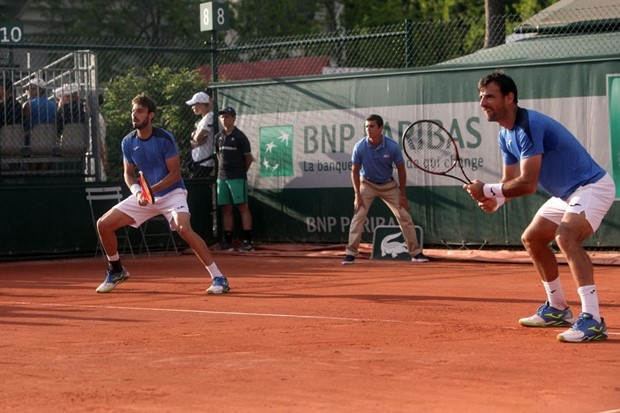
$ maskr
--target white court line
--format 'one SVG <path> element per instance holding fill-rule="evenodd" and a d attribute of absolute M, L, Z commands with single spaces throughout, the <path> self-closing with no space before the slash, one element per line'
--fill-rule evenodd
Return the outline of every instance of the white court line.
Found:
<path fill-rule="evenodd" d="M 339 321 L 368 322 L 376 322 L 403 323 L 408 321 L 384 319 L 373 319 L 353 318 L 291 314 L 263 313 L 239 312 L 183 309 L 157 308 L 131 307 L 125 306 L 111 306 L 107 305 L 103 306 L 54 303 L 9 302 L 0 302 L 0 304 L 29 306 L 77 308 L 102 309 L 132 310 L 158 312 L 186 313 L 224 315 L 234 315 L 260 317 L 293 318 L 304 319 L 326 320 Z M 416 322 L 419 324 L 423 324 L 438 325 L 439 323 Z"/>
<path fill-rule="evenodd" d="M 594 412 L 597 413 L 620 413 L 620 407 L 619 409 L 609 410 L 598 412 Z"/>
<path fill-rule="evenodd" d="M 185 313 L 223 315 L 233 315 L 257 317 L 289 318 L 339 321 L 364 322 L 373 322 L 402 323 L 426 325 L 440 325 L 443 323 L 435 322 L 409 321 L 403 320 L 379 319 L 371 319 L 307 315 L 289 314 L 265 313 L 241 312 L 218 311 L 208 310 L 177 309 L 165 308 L 146 308 L 142 307 L 86 305 L 74 304 L 50 303 L 12 302 L 0 302 L 0 304 L 11 305 L 53 307 L 103 309 L 132 310 L 158 312 Z M 602 413 L 620 413 L 620 409 L 607 412 L 599 412 Z M 519 327 L 504 327 L 511 330 L 520 329 Z M 620 333 L 608 332 L 608 335 L 620 335 Z M 562 332 L 566 330 L 556 330 L 556 332 Z"/>

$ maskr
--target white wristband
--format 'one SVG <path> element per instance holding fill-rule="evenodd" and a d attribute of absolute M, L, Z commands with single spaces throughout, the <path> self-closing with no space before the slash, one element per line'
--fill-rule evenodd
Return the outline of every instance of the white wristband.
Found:
<path fill-rule="evenodd" d="M 501 197 L 502 198 L 504 197 L 502 189 L 503 184 L 501 183 L 497 183 L 493 184 L 485 184 L 483 187 L 483 193 L 486 198 L 497 198 Z"/>
<path fill-rule="evenodd" d="M 506 201 L 504 197 L 497 197 L 495 198 L 496 202 L 496 206 L 495 206 L 492 211 L 494 212 L 498 210 Z"/>
<path fill-rule="evenodd" d="M 137 184 L 133 184 L 130 188 L 131 193 L 135 196 L 138 193 L 142 191 L 140 185 L 136 183 Z"/>

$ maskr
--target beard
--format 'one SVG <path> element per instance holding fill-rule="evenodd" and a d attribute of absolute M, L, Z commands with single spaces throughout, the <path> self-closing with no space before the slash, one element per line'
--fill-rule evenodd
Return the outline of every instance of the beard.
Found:
<path fill-rule="evenodd" d="M 149 122 L 148 118 L 139 123 L 135 121 L 132 122 L 133 124 L 134 129 L 139 130 L 143 129 L 147 126 Z"/>
<path fill-rule="evenodd" d="M 498 115 L 496 111 L 490 110 L 484 110 L 484 112 L 487 118 L 487 121 L 492 122 L 497 120 L 498 119 Z"/>

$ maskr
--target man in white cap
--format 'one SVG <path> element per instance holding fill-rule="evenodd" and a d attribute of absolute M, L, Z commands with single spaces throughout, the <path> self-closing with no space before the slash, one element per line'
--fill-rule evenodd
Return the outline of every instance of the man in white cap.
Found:
<path fill-rule="evenodd" d="M 86 123 L 86 118 L 85 103 L 79 98 L 79 87 L 77 83 L 72 83 L 70 84 L 64 84 L 54 91 L 55 96 L 58 101 L 57 118 L 57 131 L 59 136 L 63 133 L 64 125 L 70 123 Z"/>
<path fill-rule="evenodd" d="M 199 92 L 193 95 L 192 99 L 185 103 L 191 106 L 194 114 L 202 116 L 191 135 L 190 142 L 192 150 L 191 154 L 193 162 L 189 178 L 203 178 L 211 175 L 214 168 L 214 115 L 212 111 L 212 102 L 208 94 L 204 92 Z"/>

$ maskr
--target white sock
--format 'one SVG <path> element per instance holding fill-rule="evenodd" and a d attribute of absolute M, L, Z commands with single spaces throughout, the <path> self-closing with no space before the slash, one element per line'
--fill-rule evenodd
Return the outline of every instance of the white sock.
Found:
<path fill-rule="evenodd" d="M 559 275 L 556 279 L 550 282 L 544 281 L 543 282 L 544 287 L 547 294 L 548 300 L 551 306 L 559 310 L 565 310 L 568 306 L 564 293 L 561 281 Z"/>
<path fill-rule="evenodd" d="M 223 275 L 220 271 L 214 261 L 213 263 L 209 265 L 206 267 L 210 274 L 212 279 L 219 277 L 222 277 Z"/>
<path fill-rule="evenodd" d="M 592 315 L 595 320 L 600 323 L 601 321 L 597 291 L 595 285 L 588 285 L 577 288 L 578 293 L 581 299 L 582 307 L 582 312 L 588 313 Z"/>
<path fill-rule="evenodd" d="M 119 253 L 118 255 L 118 251 L 117 253 L 111 256 L 107 256 L 109 262 L 110 261 L 118 261 L 120 258 Z"/>

